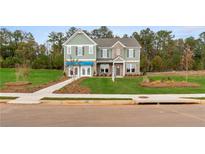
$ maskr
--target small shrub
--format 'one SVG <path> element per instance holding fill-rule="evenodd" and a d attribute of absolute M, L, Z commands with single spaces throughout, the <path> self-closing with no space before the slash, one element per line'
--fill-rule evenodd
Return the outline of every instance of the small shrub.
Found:
<path fill-rule="evenodd" d="M 161 80 L 161 82 L 163 82 L 172 81 L 171 77 L 163 77 Z"/>
<path fill-rule="evenodd" d="M 143 81 L 141 82 L 145 83 L 149 83 L 150 81 L 149 77 L 148 76 L 144 76 L 143 79 Z"/>
<path fill-rule="evenodd" d="M 143 71 L 142 75 L 144 76 L 148 73 L 146 71 Z"/>
<path fill-rule="evenodd" d="M 29 66 L 25 64 L 22 65 L 16 64 L 16 69 L 15 67 L 16 75 L 16 79 L 17 81 L 22 80 L 24 81 L 27 80 L 28 76 L 29 76 L 30 70 Z"/>

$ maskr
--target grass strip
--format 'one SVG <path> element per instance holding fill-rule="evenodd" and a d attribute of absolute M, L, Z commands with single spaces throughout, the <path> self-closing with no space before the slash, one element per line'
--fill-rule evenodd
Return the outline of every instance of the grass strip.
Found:
<path fill-rule="evenodd" d="M 15 97 L 5 96 L 0 96 L 0 99 L 15 99 L 19 97 Z"/>
<path fill-rule="evenodd" d="M 205 100 L 205 97 L 182 97 L 185 99 L 194 99 L 201 100 Z"/>

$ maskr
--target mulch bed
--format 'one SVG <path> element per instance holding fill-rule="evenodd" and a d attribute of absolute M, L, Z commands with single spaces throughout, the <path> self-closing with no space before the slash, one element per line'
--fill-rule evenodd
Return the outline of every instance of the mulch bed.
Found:
<path fill-rule="evenodd" d="M 170 76 L 186 76 L 187 72 L 185 71 L 173 71 L 169 72 L 147 72 L 147 75 L 152 76 L 159 76 L 163 75 Z M 200 70 L 202 71 L 188 71 L 188 75 L 191 76 L 204 76 L 205 74 L 205 70 Z"/>
<path fill-rule="evenodd" d="M 9 82 L 5 83 L 5 86 L 9 87 L 16 86 L 25 86 L 33 84 L 30 82 L 23 81 L 19 81 L 17 82 Z"/>
<path fill-rule="evenodd" d="M 178 88 L 182 87 L 180 88 L 186 87 L 190 87 L 195 88 L 200 86 L 200 85 L 196 83 L 192 83 L 183 81 L 179 82 L 175 81 L 168 81 L 162 82 L 158 81 L 155 81 L 151 82 L 147 82 L 141 83 L 142 88 L 143 87 L 158 88 L 173 88 L 178 87 Z"/>
<path fill-rule="evenodd" d="M 30 83 L 28 82 L 12 82 L 6 83 L 4 87 L 1 90 L 0 88 L 0 92 L 7 93 L 31 93 L 39 90 L 53 85 L 66 80 L 68 79 L 68 78 L 64 76 L 59 79 L 60 80 L 52 81 L 50 82 L 45 84 L 34 86 Z"/>
<path fill-rule="evenodd" d="M 79 84 L 85 79 L 87 78 L 81 78 L 77 80 L 72 82 L 72 83 L 69 84 L 59 90 L 58 90 L 53 93 L 65 94 L 69 94 L 67 93 L 72 94 L 88 94 L 90 93 L 90 89 L 86 87 L 83 87 Z"/>

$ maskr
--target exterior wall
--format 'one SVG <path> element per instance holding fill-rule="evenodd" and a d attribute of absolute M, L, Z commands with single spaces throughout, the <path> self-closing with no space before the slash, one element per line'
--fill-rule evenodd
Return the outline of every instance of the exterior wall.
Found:
<path fill-rule="evenodd" d="M 120 51 L 120 56 L 122 56 L 123 58 L 124 52 L 124 47 L 119 43 L 117 43 L 112 49 L 112 55 L 113 59 L 117 57 L 118 55 L 117 54 L 119 48 Z"/>
<path fill-rule="evenodd" d="M 82 33 L 78 33 L 75 37 L 70 40 L 64 47 L 64 54 L 65 54 L 64 56 L 65 60 L 76 59 L 95 59 L 96 61 L 96 45 Z M 84 55 L 82 56 L 77 56 L 76 51 L 76 47 L 78 46 L 84 46 L 85 50 Z M 93 48 L 93 54 L 89 54 L 89 46 L 92 46 Z M 68 49 L 70 45 L 71 49 L 71 54 L 68 54 Z"/>
<path fill-rule="evenodd" d="M 66 45 L 80 45 L 85 44 L 90 45 L 88 44 L 93 44 L 93 42 L 89 39 L 82 33 L 78 33 L 74 38 L 71 38 L 73 39 L 69 41 Z"/>

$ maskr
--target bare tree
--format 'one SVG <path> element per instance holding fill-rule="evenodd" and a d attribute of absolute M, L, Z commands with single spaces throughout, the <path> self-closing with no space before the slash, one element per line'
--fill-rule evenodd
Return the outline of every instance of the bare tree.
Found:
<path fill-rule="evenodd" d="M 193 57 L 194 53 L 193 55 L 193 49 L 192 51 L 189 45 L 186 45 L 185 50 L 184 48 L 184 52 L 182 56 L 181 61 L 182 68 L 186 70 L 186 81 L 188 81 L 188 69 L 189 71 L 190 67 L 191 69 L 194 62 Z"/>

